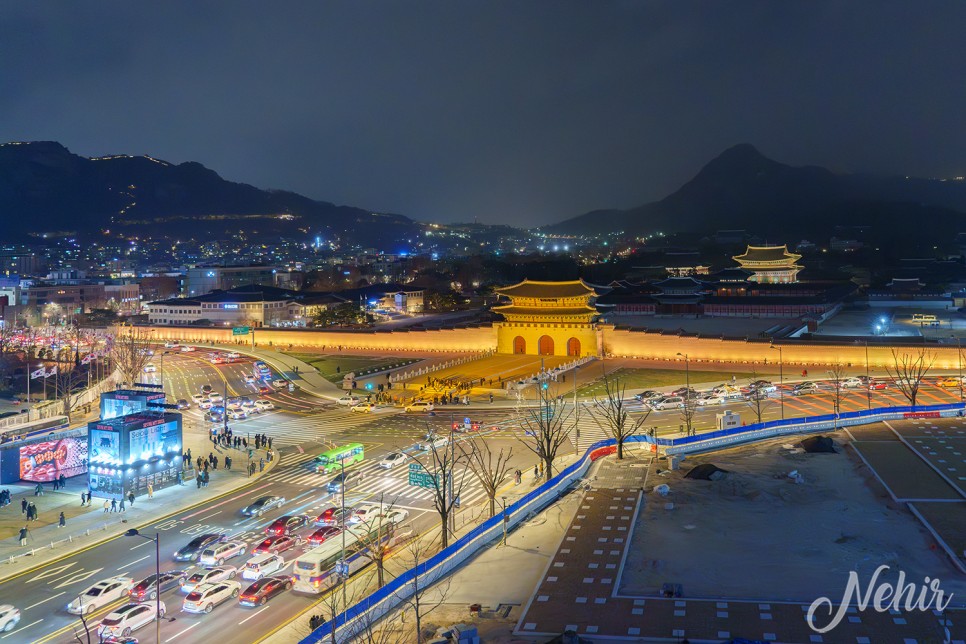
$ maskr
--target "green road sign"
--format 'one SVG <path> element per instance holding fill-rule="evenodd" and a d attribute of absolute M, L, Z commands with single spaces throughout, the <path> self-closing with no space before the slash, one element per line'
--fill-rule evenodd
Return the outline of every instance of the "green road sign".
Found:
<path fill-rule="evenodd" d="M 410 486 L 414 486 L 426 488 L 436 488 L 438 480 L 427 472 L 417 463 L 411 463 L 409 467 L 408 478 L 408 482 Z"/>
<path fill-rule="evenodd" d="M 250 332 L 250 327 L 246 326 L 240 327 L 233 327 L 232 332 L 233 336 L 248 335 Z"/>

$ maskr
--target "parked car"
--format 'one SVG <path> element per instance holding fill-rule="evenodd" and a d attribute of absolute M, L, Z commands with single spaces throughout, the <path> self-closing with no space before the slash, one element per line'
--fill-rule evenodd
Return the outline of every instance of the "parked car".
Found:
<path fill-rule="evenodd" d="M 216 583 L 202 585 L 196 588 L 185 597 L 182 610 L 186 612 L 199 613 L 210 613 L 215 606 L 231 598 L 239 597 L 241 584 L 235 581 L 227 580 Z"/>
<path fill-rule="evenodd" d="M 266 512 L 274 508 L 280 508 L 285 502 L 285 498 L 278 496 L 263 496 L 241 510 L 241 513 L 246 516 L 254 516 L 259 517 Z"/>
<path fill-rule="evenodd" d="M 329 507 L 317 516 L 314 522 L 317 526 L 339 526 L 343 525 L 345 518 L 351 514 L 351 508 L 333 507 Z"/>
<path fill-rule="evenodd" d="M 86 615 L 101 607 L 111 603 L 127 594 L 133 582 L 132 578 L 119 576 L 109 578 L 98 582 L 83 591 L 67 605 L 67 611 L 72 614 L 79 615 Z"/>
<path fill-rule="evenodd" d="M 316 530 L 309 536 L 307 540 L 312 547 L 320 545 L 325 542 L 325 541 L 338 535 L 342 532 L 341 528 L 334 525 L 326 525 Z"/>
<path fill-rule="evenodd" d="M 308 525 L 308 518 L 304 515 L 285 515 L 278 518 L 265 529 L 266 535 L 291 535 L 296 531 Z"/>
<path fill-rule="evenodd" d="M 239 604 L 245 606 L 259 606 L 263 605 L 271 598 L 278 594 L 291 589 L 293 585 L 293 581 L 292 577 L 285 575 L 273 575 L 275 576 L 265 577 L 253 583 L 240 595 Z"/>
<path fill-rule="evenodd" d="M 404 410 L 407 413 L 417 413 L 434 411 L 435 407 L 433 403 L 428 401 L 415 401 L 406 406 Z"/>
<path fill-rule="evenodd" d="M 302 540 L 301 537 L 294 535 L 277 535 L 266 538 L 253 549 L 253 554 L 261 554 L 268 553 L 277 554 L 296 546 L 301 545 Z"/>
<path fill-rule="evenodd" d="M 96 630 L 99 641 L 104 641 L 108 637 L 129 637 L 131 633 L 153 622 L 159 617 L 163 618 L 167 609 L 164 602 L 130 603 L 115 610 L 102 619 Z"/>
<path fill-rule="evenodd" d="M 174 553 L 174 559 L 177 561 L 195 561 L 201 554 L 206 549 L 214 544 L 225 540 L 225 535 L 209 533 L 197 536 L 184 546 Z"/>
<path fill-rule="evenodd" d="M 404 454 L 400 452 L 394 452 L 389 454 L 380 461 L 378 465 L 386 469 L 392 469 L 396 465 L 405 462 L 406 458 Z"/>
<path fill-rule="evenodd" d="M 129 597 L 133 602 L 152 601 L 157 598 L 158 592 L 163 593 L 176 588 L 180 588 L 182 580 L 186 578 L 186 572 L 182 570 L 169 570 L 161 573 L 159 585 L 157 575 L 153 574 L 136 583 L 129 591 Z"/>
<path fill-rule="evenodd" d="M 343 473 L 340 473 L 330 480 L 327 486 L 328 493 L 341 493 L 343 489 L 347 490 L 362 481 L 364 477 L 362 472 L 358 470 L 347 470 Z"/>

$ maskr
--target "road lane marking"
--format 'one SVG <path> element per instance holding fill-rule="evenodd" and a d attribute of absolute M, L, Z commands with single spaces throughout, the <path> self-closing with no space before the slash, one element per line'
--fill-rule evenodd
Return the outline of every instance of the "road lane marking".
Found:
<path fill-rule="evenodd" d="M 148 545 L 153 542 L 149 541 L 144 541 L 130 548 L 129 549 L 129 550 L 133 550 L 137 548 L 139 548 L 145 545 Z"/>
<path fill-rule="evenodd" d="M 167 640 L 165 640 L 166 644 L 174 641 L 178 639 L 182 635 L 193 628 L 200 624 L 200 622 L 198 622 L 176 634 L 172 637 Z"/>
<path fill-rule="evenodd" d="M 62 591 L 62 592 L 52 596 L 46 599 L 42 600 L 23 609 L 25 611 L 42 604 L 46 602 L 54 599 L 66 593 L 66 591 Z"/>
<path fill-rule="evenodd" d="M 179 517 L 180 520 L 185 520 L 193 517 L 236 500 L 242 495 L 236 495 L 217 504 L 205 508 L 191 514 Z M 244 495 L 263 489 L 272 485 L 271 483 L 267 483 L 258 487 L 245 491 Z"/>
<path fill-rule="evenodd" d="M 42 618 L 32 623 L 6 634 L 0 637 L 0 639 L 5 639 L 10 636 L 18 633 L 45 620 Z"/>
<path fill-rule="evenodd" d="M 223 511 L 221 510 L 214 512 L 214 513 L 200 519 L 198 520 L 205 520 L 216 515 L 221 513 Z"/>
<path fill-rule="evenodd" d="M 268 609 L 271 606 L 265 606 L 265 607 L 259 610 L 240 622 L 239 623 L 239 624 L 243 624 L 254 617 Z"/>
<path fill-rule="evenodd" d="M 149 555 L 146 556 L 141 558 L 124 565 L 120 567 L 116 570 L 120 571 L 141 561 L 148 559 L 151 556 Z"/>

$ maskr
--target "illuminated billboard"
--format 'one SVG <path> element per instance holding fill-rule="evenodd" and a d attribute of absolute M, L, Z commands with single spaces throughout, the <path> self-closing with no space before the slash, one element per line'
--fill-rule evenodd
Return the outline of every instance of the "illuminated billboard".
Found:
<path fill-rule="evenodd" d="M 50 482 L 62 476 L 69 477 L 85 473 L 87 469 L 88 447 L 86 438 L 70 438 L 47 441 L 24 446 L 19 448 L 20 478 L 24 480 L 36 482 Z"/>

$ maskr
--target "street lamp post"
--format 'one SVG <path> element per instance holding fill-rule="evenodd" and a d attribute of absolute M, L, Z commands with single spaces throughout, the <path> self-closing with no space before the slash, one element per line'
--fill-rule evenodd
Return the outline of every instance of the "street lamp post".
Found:
<path fill-rule="evenodd" d="M 688 354 L 678 352 L 677 355 L 685 358 L 686 368 L 686 380 L 685 403 L 685 414 L 691 414 L 690 402 L 691 392 L 689 378 L 689 358 Z M 691 430 L 690 421 L 691 416 L 684 416 L 689 422 L 687 429 L 690 434 Z"/>
<path fill-rule="evenodd" d="M 869 376 L 869 361 L 868 346 L 868 342 L 866 339 L 865 344 L 865 356 L 866 378 L 867 404 L 867 408 L 871 411 L 871 380 Z"/>
<path fill-rule="evenodd" d="M 779 358 L 780 380 L 779 390 L 780 398 L 781 419 L 784 420 L 784 406 L 783 393 L 784 389 L 783 384 L 783 352 L 782 347 L 772 344 L 770 348 L 779 351 Z"/>
<path fill-rule="evenodd" d="M 961 338 L 957 337 L 958 356 L 959 378 L 960 399 L 961 405 L 964 401 L 963 369 L 962 351 L 961 342 Z"/>
<path fill-rule="evenodd" d="M 141 534 L 137 529 L 133 528 L 126 531 L 125 536 L 135 536 L 154 542 L 156 547 L 156 578 L 155 582 L 156 586 L 156 642 L 160 644 L 161 640 L 160 633 L 161 612 L 160 609 L 161 600 L 160 559 L 160 551 L 159 544 L 160 536 L 157 532 L 154 538 Z"/>
<path fill-rule="evenodd" d="M 501 497 L 503 509 L 503 543 L 504 548 L 507 544 L 507 538 L 508 518 L 506 512 L 506 495 Z"/>
<path fill-rule="evenodd" d="M 579 415 L 579 411 L 577 395 L 577 373 L 579 367 L 575 365 L 573 372 L 573 397 L 575 426 L 575 451 L 578 456 L 580 452 L 579 447 L 580 436 Z"/>

